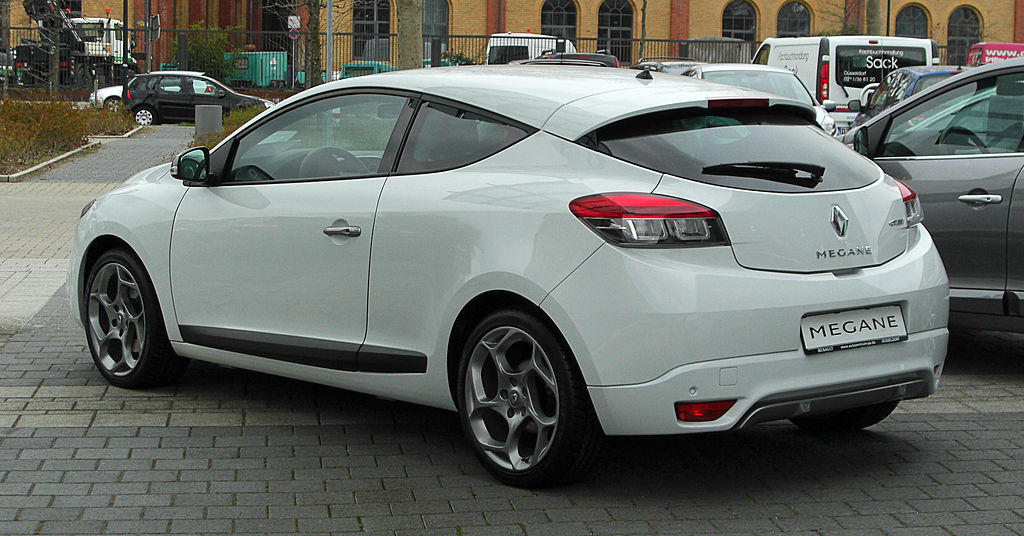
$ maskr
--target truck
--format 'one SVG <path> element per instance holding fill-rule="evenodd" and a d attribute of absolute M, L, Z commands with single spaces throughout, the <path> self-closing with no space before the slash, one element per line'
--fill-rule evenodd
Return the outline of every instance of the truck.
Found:
<path fill-rule="evenodd" d="M 116 84 L 126 69 L 129 77 L 139 71 L 139 66 L 133 59 L 125 57 L 125 49 L 123 41 L 123 23 L 119 20 L 109 18 L 69 17 L 61 0 L 23 0 L 23 7 L 30 18 L 38 24 L 39 38 L 24 38 L 19 45 L 15 46 L 13 66 L 15 83 L 24 86 L 41 86 L 49 83 L 50 64 L 53 54 L 59 54 L 59 86 L 92 87 L 95 80 L 100 86 Z"/>

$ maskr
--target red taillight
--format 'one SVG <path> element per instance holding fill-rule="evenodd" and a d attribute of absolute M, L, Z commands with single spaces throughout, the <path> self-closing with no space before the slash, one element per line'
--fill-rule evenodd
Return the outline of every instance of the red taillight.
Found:
<path fill-rule="evenodd" d="M 677 198 L 654 194 L 638 193 L 610 193 L 592 195 L 573 200 L 569 205 L 570 211 L 606 240 L 617 245 L 630 246 L 717 245 L 727 244 L 723 226 L 716 212 L 699 204 Z"/>
<path fill-rule="evenodd" d="M 823 102 L 829 98 L 829 63 L 822 63 L 820 69 L 819 75 L 818 98 L 819 102 Z"/>
<path fill-rule="evenodd" d="M 125 91 L 125 98 L 127 99 L 131 99 L 130 90 L 131 89 L 126 88 Z"/>
<path fill-rule="evenodd" d="M 910 227 L 923 221 L 923 211 L 920 204 L 920 201 L 915 191 L 900 181 L 894 179 L 897 185 L 904 204 L 906 215 L 906 227 Z"/>
<path fill-rule="evenodd" d="M 689 403 L 676 402 L 675 407 L 677 417 L 680 421 L 689 422 L 706 422 L 713 421 L 721 417 L 735 404 L 736 400 L 728 400 L 724 401 Z"/>
<path fill-rule="evenodd" d="M 769 107 L 769 99 L 751 98 L 745 99 L 717 99 L 708 101 L 708 108 L 738 108 L 761 107 Z"/>

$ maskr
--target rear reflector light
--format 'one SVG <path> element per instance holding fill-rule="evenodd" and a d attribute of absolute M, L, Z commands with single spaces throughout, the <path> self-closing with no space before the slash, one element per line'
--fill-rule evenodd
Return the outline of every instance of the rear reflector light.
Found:
<path fill-rule="evenodd" d="M 678 419 L 685 422 L 706 422 L 713 421 L 721 417 L 735 404 L 736 400 L 729 400 L 725 401 L 687 403 L 677 402 L 675 405 L 676 414 Z"/>
<path fill-rule="evenodd" d="M 827 62 L 823 62 L 820 68 L 819 77 L 818 98 L 819 102 L 823 102 L 829 98 L 829 65 Z"/>
<path fill-rule="evenodd" d="M 769 107 L 769 99 L 751 98 L 746 99 L 716 99 L 708 101 L 708 109 L 718 108 Z"/>
<path fill-rule="evenodd" d="M 908 228 L 922 222 L 923 220 L 923 211 L 918 197 L 915 191 L 899 180 L 895 180 L 900 192 L 905 207 L 906 217 L 906 227 Z"/>
<path fill-rule="evenodd" d="M 570 211 L 604 239 L 616 245 L 631 247 L 660 247 L 728 244 L 723 226 L 717 213 L 709 208 L 686 200 L 654 194 L 634 193 L 610 193 L 581 197 L 569 203 Z"/>

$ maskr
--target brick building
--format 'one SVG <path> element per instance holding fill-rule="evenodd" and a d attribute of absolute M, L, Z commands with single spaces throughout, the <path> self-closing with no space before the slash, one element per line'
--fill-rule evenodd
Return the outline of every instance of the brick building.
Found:
<path fill-rule="evenodd" d="M 424 33 L 446 35 L 481 35 L 504 31 L 546 33 L 577 39 L 639 39 L 642 34 L 649 39 L 687 39 L 711 37 L 727 37 L 756 41 L 769 37 L 822 34 L 869 33 L 869 0 L 646 0 L 646 17 L 642 0 L 424 0 Z M 887 1 L 873 0 L 879 10 L 878 33 L 933 38 L 941 45 L 964 47 L 976 41 L 1024 41 L 1024 0 L 895 0 Z M 128 17 L 133 27 L 141 25 L 147 1 L 152 13 L 161 13 L 164 29 L 186 28 L 197 23 L 211 27 L 231 27 L 259 31 L 284 31 L 287 14 L 298 13 L 305 24 L 305 0 L 130 0 Z M 387 0 L 335 0 L 335 32 L 371 36 L 386 35 L 396 30 L 395 2 Z M 108 8 L 111 17 L 122 18 L 122 0 L 79 0 L 83 16 L 104 16 Z M 29 26 L 28 19 L 14 0 L 9 20 L 13 26 Z"/>

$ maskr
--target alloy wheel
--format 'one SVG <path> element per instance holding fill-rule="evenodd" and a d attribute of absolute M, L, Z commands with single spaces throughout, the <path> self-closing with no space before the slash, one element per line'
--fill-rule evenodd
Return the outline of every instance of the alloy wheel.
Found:
<path fill-rule="evenodd" d="M 140 125 L 151 125 L 154 119 L 153 112 L 148 109 L 144 108 L 136 111 L 135 116 L 136 122 Z"/>
<path fill-rule="evenodd" d="M 557 380 L 546 352 L 530 334 L 516 327 L 502 326 L 490 330 L 476 344 L 469 359 L 465 382 L 465 403 L 469 424 L 473 437 L 488 458 L 504 469 L 519 472 L 535 466 L 550 451 L 559 420 L 559 405 Z"/>
<path fill-rule="evenodd" d="M 135 370 L 145 347 L 146 319 L 144 303 L 138 284 L 130 271 L 120 263 L 110 262 L 99 269 L 90 286 L 88 298 L 88 334 L 98 362 L 106 371 L 115 376 L 125 376 Z"/>

